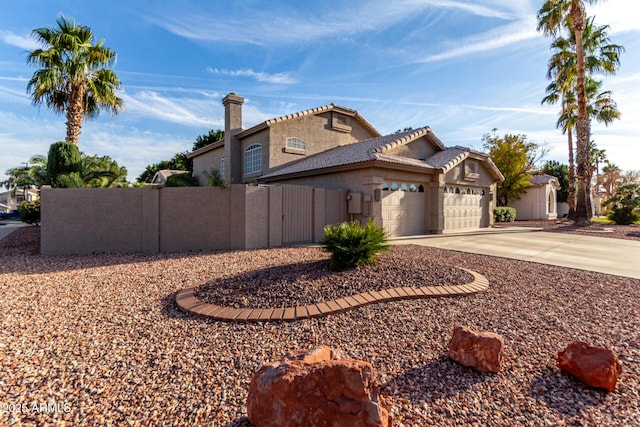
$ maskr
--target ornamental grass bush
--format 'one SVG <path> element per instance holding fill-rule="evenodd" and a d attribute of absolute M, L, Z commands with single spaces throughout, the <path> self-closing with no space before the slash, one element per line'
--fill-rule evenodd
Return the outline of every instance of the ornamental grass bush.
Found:
<path fill-rule="evenodd" d="M 376 264 L 378 253 L 388 250 L 387 237 L 383 228 L 376 225 L 371 218 L 364 227 L 358 221 L 348 222 L 344 222 L 340 224 L 331 226 L 325 226 L 324 231 L 324 238 L 321 243 L 323 250 L 327 252 L 331 253 L 330 261 L 330 268 L 334 270 L 342 270 L 354 268 L 364 265 Z"/>
<path fill-rule="evenodd" d="M 516 218 L 516 209 L 511 207 L 501 206 L 493 208 L 494 218 L 495 222 L 514 222 Z"/>
<path fill-rule="evenodd" d="M 20 216 L 20 220 L 28 224 L 39 224 L 41 217 L 41 204 L 40 199 L 37 199 L 33 201 L 24 201 L 19 205 L 18 209 Z"/>

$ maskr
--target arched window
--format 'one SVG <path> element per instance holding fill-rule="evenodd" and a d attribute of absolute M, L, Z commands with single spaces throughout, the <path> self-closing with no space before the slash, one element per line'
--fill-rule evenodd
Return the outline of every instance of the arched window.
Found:
<path fill-rule="evenodd" d="M 393 182 L 392 181 L 391 188 L 390 186 L 391 191 L 397 191 L 398 189 L 399 188 L 397 183 Z"/>
<path fill-rule="evenodd" d="M 388 191 L 389 189 L 389 187 L 387 183 L 385 182 L 383 182 L 381 188 L 384 191 Z"/>
<path fill-rule="evenodd" d="M 417 188 L 415 184 L 411 184 L 409 187 L 409 191 L 412 192 L 417 192 Z"/>
<path fill-rule="evenodd" d="M 296 150 L 306 151 L 306 143 L 303 139 L 296 137 L 290 137 L 286 139 L 286 148 L 288 148 Z"/>
<path fill-rule="evenodd" d="M 454 188 L 452 187 L 448 187 L 448 193 L 449 193 L 453 194 L 454 192 Z"/>
<path fill-rule="evenodd" d="M 253 144 L 245 149 L 244 154 L 244 174 L 248 174 L 257 173 L 261 172 L 262 148 L 261 144 Z"/>
<path fill-rule="evenodd" d="M 400 190 L 404 192 L 407 192 L 408 191 L 408 187 L 406 183 L 402 183 L 400 187 Z"/>
<path fill-rule="evenodd" d="M 460 194 L 460 189 L 461 188 L 457 187 L 455 189 L 455 194 Z"/>
<path fill-rule="evenodd" d="M 423 185 L 419 185 L 418 190 L 418 192 L 422 193 L 424 192 L 424 188 Z"/>

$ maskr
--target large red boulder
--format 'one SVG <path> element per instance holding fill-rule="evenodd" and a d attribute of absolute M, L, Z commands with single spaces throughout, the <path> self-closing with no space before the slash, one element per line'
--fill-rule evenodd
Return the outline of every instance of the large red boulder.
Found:
<path fill-rule="evenodd" d="M 454 332 L 449 344 L 448 357 L 464 366 L 471 367 L 484 373 L 490 372 L 497 373 L 500 371 L 504 348 L 504 343 L 503 339 L 500 335 L 489 332 L 478 332 L 466 327 L 459 326 L 454 329 Z"/>
<path fill-rule="evenodd" d="M 588 386 L 602 389 L 611 392 L 615 389 L 618 379 L 622 372 L 622 368 L 617 356 L 613 351 L 609 349 L 590 346 L 585 342 L 579 341 L 569 344 L 565 350 L 559 352 L 557 360 L 559 369 L 570 374 L 581 381 Z"/>
<path fill-rule="evenodd" d="M 247 404 L 248 419 L 258 427 L 315 426 L 355 427 L 391 426 L 391 419 L 379 395 L 379 387 L 371 364 L 359 360 L 340 359 L 329 347 L 323 346 L 311 352 L 297 352 L 289 355 L 280 361 L 264 365 L 254 375 L 251 381 Z"/>

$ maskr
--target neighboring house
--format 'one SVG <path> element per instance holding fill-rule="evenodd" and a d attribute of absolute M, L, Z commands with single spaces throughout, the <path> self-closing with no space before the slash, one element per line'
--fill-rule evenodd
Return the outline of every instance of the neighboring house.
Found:
<path fill-rule="evenodd" d="M 38 199 L 39 193 L 37 189 L 30 188 L 26 190 L 26 199 L 25 196 L 25 190 L 22 188 L 17 188 L 14 190 L 8 190 L 4 192 L 0 193 L 0 213 L 10 213 L 18 210 L 18 206 L 24 201 L 32 201 Z"/>
<path fill-rule="evenodd" d="M 156 184 L 162 186 L 166 185 L 167 178 L 173 175 L 178 174 L 182 174 L 188 172 L 184 170 L 170 170 L 164 169 L 155 173 L 151 181 L 151 184 Z"/>
<path fill-rule="evenodd" d="M 559 180 L 556 177 L 545 174 L 533 175 L 530 185 L 520 199 L 509 203 L 510 206 L 516 209 L 516 220 L 549 220 L 558 218 L 557 192 L 560 188 Z"/>
<path fill-rule="evenodd" d="M 350 217 L 365 222 L 369 217 L 383 225 L 392 236 L 447 232 L 488 227 L 493 223 L 492 209 L 495 202 L 496 183 L 503 180 L 503 176 L 486 154 L 463 147 L 445 147 L 429 127 L 383 136 L 355 110 L 331 104 L 268 120 L 248 129 L 242 129 L 242 98 L 232 92 L 223 99 L 225 110 L 225 139 L 190 153 L 188 157 L 193 159 L 194 175 L 203 186 L 206 182 L 208 172 L 216 168 L 226 181 L 234 183 L 293 184 L 328 189 L 345 189 L 349 191 L 347 207 Z"/>

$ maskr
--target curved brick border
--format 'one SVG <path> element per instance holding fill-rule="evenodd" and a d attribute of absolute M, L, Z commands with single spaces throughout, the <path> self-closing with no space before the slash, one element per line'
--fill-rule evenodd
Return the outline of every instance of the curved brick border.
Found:
<path fill-rule="evenodd" d="M 302 306 L 283 308 L 245 308 L 239 309 L 206 303 L 196 298 L 194 294 L 196 287 L 189 288 L 179 291 L 176 295 L 176 301 L 179 308 L 188 313 L 224 321 L 249 322 L 278 321 L 292 321 L 319 317 L 343 312 L 374 303 L 418 298 L 468 295 L 486 290 L 490 284 L 483 275 L 467 269 L 459 267 L 473 275 L 474 280 L 468 284 L 447 286 L 409 287 L 400 287 L 377 291 L 364 292 L 335 300 Z"/>

